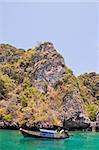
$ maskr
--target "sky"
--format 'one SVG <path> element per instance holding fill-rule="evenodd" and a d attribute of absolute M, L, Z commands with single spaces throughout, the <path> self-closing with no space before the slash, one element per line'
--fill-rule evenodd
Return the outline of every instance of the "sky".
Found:
<path fill-rule="evenodd" d="M 15 0 L 11 1 L 12 0 L 0 0 L 0 43 L 7 43 L 12 45 L 18 48 L 28 49 L 36 46 L 38 42 L 47 41 L 51 41 L 54 45 L 57 50 L 62 54 L 65 60 L 66 65 L 73 71 L 75 75 L 79 75 L 88 72 L 95 72 L 99 73 L 99 32 L 98 28 L 99 12 L 98 1 L 92 0 L 88 0 L 84 1 L 80 0 L 67 0 L 62 1 L 58 0 L 49 0 L 46 2 L 43 0 L 27 0 L 21 0 L 16 2 Z"/>

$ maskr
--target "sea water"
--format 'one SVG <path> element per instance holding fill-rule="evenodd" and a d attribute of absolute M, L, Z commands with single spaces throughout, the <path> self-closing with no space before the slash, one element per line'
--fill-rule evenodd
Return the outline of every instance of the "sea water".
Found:
<path fill-rule="evenodd" d="M 89 132 L 73 132 L 71 133 L 75 136 L 71 136 L 70 138 L 64 139 L 45 139 L 37 138 L 39 139 L 33 138 L 24 138 L 20 132 L 21 131 L 9 130 L 0 130 L 0 150 L 99 150 L 99 132 L 95 133 Z"/>

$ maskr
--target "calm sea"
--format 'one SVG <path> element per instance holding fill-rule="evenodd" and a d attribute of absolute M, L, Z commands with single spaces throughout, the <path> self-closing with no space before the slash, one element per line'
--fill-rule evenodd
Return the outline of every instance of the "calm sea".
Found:
<path fill-rule="evenodd" d="M 73 136 L 68 139 L 55 139 L 57 140 L 49 139 L 42 139 L 28 138 L 24 138 L 19 131 L 7 130 L 0 130 L 0 150 L 99 150 L 99 133 L 85 132 L 73 132 L 71 133 L 75 135 Z"/>

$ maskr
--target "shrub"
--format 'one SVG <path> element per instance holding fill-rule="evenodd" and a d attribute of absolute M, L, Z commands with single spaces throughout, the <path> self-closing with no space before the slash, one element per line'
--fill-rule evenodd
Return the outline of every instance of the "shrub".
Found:
<path fill-rule="evenodd" d="M 94 104 L 89 104 L 85 105 L 85 110 L 86 110 L 88 114 L 90 119 L 93 121 L 97 120 L 96 119 L 96 114 L 99 108 L 98 107 L 98 106 L 93 103 Z"/>
<path fill-rule="evenodd" d="M 13 116 L 10 114 L 8 114 L 4 116 L 4 119 L 9 122 L 13 120 Z"/>

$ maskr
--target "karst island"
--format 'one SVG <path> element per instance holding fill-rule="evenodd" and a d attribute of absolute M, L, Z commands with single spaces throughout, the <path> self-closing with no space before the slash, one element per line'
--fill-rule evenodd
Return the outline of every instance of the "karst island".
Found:
<path fill-rule="evenodd" d="M 63 56 L 57 50 L 54 46 L 52 42 L 43 42 L 33 48 L 26 50 L 17 48 L 8 44 L 0 44 L 0 129 L 17 129 L 21 128 L 34 129 L 42 128 L 53 129 L 60 127 L 66 128 L 68 130 L 92 130 L 99 131 L 99 75 L 94 72 L 82 74 L 79 76 L 75 76 L 70 68 L 65 64 Z"/>

